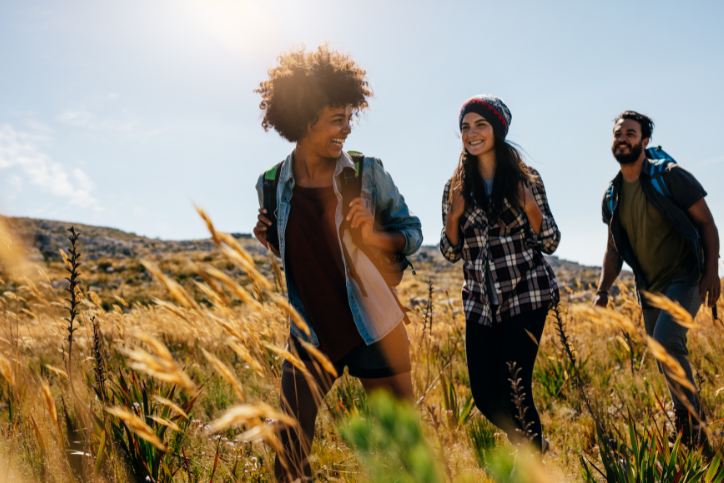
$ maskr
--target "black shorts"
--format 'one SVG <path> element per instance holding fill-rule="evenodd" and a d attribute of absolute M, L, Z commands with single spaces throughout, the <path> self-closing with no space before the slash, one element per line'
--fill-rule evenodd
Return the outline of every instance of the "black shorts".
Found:
<path fill-rule="evenodd" d="M 334 364 L 338 374 L 342 374 L 346 365 L 350 375 L 354 377 L 371 379 L 388 377 L 406 373 L 411 371 L 411 366 L 409 350 L 410 342 L 404 324 L 400 324 L 382 339 L 370 345 L 362 343 L 354 348 Z M 307 361 L 314 360 L 293 335 L 289 339 L 294 345 L 300 359 Z"/>

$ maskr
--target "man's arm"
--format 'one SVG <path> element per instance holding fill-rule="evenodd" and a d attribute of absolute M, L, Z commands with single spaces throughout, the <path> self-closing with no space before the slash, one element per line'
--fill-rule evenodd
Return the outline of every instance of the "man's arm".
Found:
<path fill-rule="evenodd" d="M 609 291 L 620 272 L 619 255 L 614 243 L 611 232 L 609 231 L 607 245 L 602 266 L 602 272 L 598 287 L 598 291 L 594 299 L 594 306 L 606 307 L 609 299 Z"/>
<path fill-rule="evenodd" d="M 718 262 L 720 245 L 718 231 L 712 215 L 704 198 L 701 198 L 690 207 L 687 211 L 689 216 L 697 227 L 699 231 L 704 252 L 704 271 L 699 286 L 700 297 L 703 304 L 713 308 L 721 293 L 721 284 L 718 274 Z"/>

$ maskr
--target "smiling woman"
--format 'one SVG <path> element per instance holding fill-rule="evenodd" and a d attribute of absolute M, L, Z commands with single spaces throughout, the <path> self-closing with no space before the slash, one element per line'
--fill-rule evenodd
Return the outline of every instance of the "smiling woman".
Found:
<path fill-rule="evenodd" d="M 365 73 L 349 56 L 329 50 L 325 44 L 313 52 L 292 51 L 278 57 L 279 65 L 269 70 L 269 76 L 256 91 L 262 95 L 263 127 L 267 130 L 271 127 L 296 146 L 284 161 L 260 176 L 256 184 L 261 207 L 254 234 L 266 246 L 272 247 L 283 260 L 289 301 L 305 321 L 304 330 L 292 321 L 288 345 L 306 365 L 306 371 L 284 360 L 281 384 L 281 408 L 300 422 L 299 427 L 281 429 L 280 440 L 284 451 L 278 452 L 275 467 L 277 481 L 311 480 L 312 473 L 309 458 L 319 404 L 341 373 L 347 368 L 351 376 L 359 378 L 366 390 L 386 389 L 398 397 L 411 401 L 412 391 L 409 340 L 403 322 L 406 318 L 396 294 L 383 274 L 380 259 L 385 253 L 410 255 L 418 249 L 422 241 L 420 220 L 410 212 L 396 186 L 379 159 L 343 151 L 344 143 L 352 131 L 351 119 L 366 106 L 371 93 Z M 323 355 L 334 369 L 328 374 L 312 361 L 311 354 Z"/>

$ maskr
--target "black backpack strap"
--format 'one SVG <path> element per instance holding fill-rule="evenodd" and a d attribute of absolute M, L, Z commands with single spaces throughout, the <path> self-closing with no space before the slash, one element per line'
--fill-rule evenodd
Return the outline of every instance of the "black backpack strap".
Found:
<path fill-rule="evenodd" d="M 278 227 L 276 214 L 277 206 L 277 193 L 278 183 L 283 162 L 280 162 L 264 174 L 263 185 L 263 206 L 267 211 L 266 216 L 273 224 L 267 228 L 266 240 L 279 252 L 279 244 Z"/>

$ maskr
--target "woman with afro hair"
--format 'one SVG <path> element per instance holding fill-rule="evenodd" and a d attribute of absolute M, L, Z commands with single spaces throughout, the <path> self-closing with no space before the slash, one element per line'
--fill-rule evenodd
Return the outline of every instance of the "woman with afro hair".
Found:
<path fill-rule="evenodd" d="M 353 118 L 369 106 L 367 100 L 372 94 L 365 73 L 348 55 L 333 51 L 324 44 L 315 51 L 295 50 L 282 54 L 256 92 L 262 95 L 263 128 L 272 128 L 296 146 L 284 161 L 260 176 L 257 186 L 260 208 L 254 233 L 261 243 L 274 251 L 284 263 L 289 301 L 307 323 L 305 328 L 291 322 L 288 350 L 304 361 L 313 381 L 287 361 L 282 362 L 281 407 L 300 422 L 300 428 L 284 428 L 279 435 L 284 449 L 274 462 L 277 481 L 293 481 L 298 478 L 311 479 L 309 457 L 319 405 L 346 366 L 351 376 L 359 378 L 366 391 L 384 389 L 401 399 L 412 400 L 412 392 L 409 341 L 404 324 L 405 314 L 378 261 L 383 254 L 412 255 L 422 244 L 421 221 L 411 213 L 393 181 L 378 158 L 346 153 L 342 147 L 351 133 Z M 277 187 L 271 195 L 276 208 L 272 214 L 264 207 L 264 184 Z M 358 196 L 348 199 L 344 186 L 360 174 Z M 321 353 L 333 364 L 337 374 L 332 374 L 316 363 Z"/>

